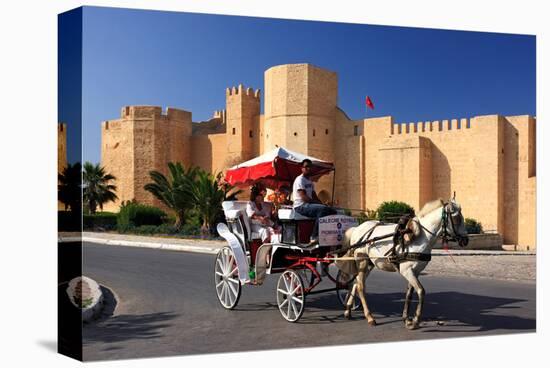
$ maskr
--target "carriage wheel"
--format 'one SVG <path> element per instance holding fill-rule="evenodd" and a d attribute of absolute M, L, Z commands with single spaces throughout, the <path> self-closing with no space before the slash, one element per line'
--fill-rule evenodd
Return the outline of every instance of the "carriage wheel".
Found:
<path fill-rule="evenodd" d="M 219 301 L 222 306 L 227 309 L 233 309 L 238 303 L 241 293 L 241 284 L 239 280 L 238 267 L 233 252 L 230 247 L 224 247 L 218 252 L 215 263 L 215 283 L 216 293 Z"/>
<path fill-rule="evenodd" d="M 353 284 L 356 277 L 351 278 L 351 280 L 346 280 L 343 273 L 339 270 L 336 277 L 336 289 L 337 297 L 344 307 L 346 307 L 346 302 L 352 289 Z M 356 294 L 353 299 L 352 310 L 356 310 L 360 305 L 360 300 Z"/>
<path fill-rule="evenodd" d="M 281 314 L 288 322 L 297 322 L 303 314 L 305 302 L 304 285 L 301 277 L 295 270 L 288 270 L 283 272 L 279 278 L 277 286 L 277 303 Z"/>

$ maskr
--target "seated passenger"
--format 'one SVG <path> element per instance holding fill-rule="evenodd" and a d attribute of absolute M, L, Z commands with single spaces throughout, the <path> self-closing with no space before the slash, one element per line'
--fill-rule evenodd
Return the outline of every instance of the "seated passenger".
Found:
<path fill-rule="evenodd" d="M 272 215 L 272 205 L 268 202 L 264 202 L 262 191 L 256 187 L 252 187 L 250 197 L 250 201 L 247 205 L 246 212 L 250 220 L 251 230 L 253 232 L 259 232 L 262 242 L 270 242 L 273 234 L 279 234 L 279 228 L 273 221 L 271 217 Z"/>
<path fill-rule="evenodd" d="M 314 183 L 310 180 L 310 176 L 312 167 L 312 161 L 308 159 L 303 159 L 301 167 L 302 174 L 297 177 L 296 178 L 293 185 L 293 193 L 294 201 L 293 206 L 295 211 L 301 215 L 315 219 L 315 222 L 310 241 L 310 245 L 318 244 L 319 218 L 322 217 L 336 214 L 336 210 L 332 208 L 322 204 L 318 198 L 314 188 Z"/>

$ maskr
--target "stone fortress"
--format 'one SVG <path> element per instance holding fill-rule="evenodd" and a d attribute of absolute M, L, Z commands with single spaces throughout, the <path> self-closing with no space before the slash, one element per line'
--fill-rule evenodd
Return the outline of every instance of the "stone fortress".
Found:
<path fill-rule="evenodd" d="M 465 215 L 481 222 L 484 229 L 497 231 L 503 238 L 504 244 L 517 244 L 519 249 L 533 249 L 536 245 L 536 159 L 535 154 L 536 118 L 528 115 L 518 116 L 493 115 L 415 123 L 398 123 L 390 116 L 352 120 L 338 106 L 338 79 L 336 73 L 310 64 L 277 65 L 265 71 L 264 115 L 260 110 L 261 98 L 260 91 L 241 86 L 226 88 L 226 109 L 214 112 L 213 118 L 205 122 L 193 123 L 191 112 L 178 109 L 149 106 L 127 106 L 122 108 L 120 118 L 102 122 L 101 164 L 117 178 L 119 202 L 105 205 L 105 210 L 117 211 L 121 200 L 135 199 L 140 202 L 155 205 L 160 203 L 142 187 L 150 181 L 149 171 L 156 170 L 166 173 L 168 161 L 178 161 L 187 166 L 194 165 L 215 173 L 279 146 L 336 163 L 335 198 L 340 206 L 355 209 L 375 209 L 382 201 L 395 200 L 407 202 L 417 210 L 426 202 L 436 198 L 449 199 L 455 193 Z M 329 199 L 332 191 L 332 174 L 320 179 L 316 189 L 321 198 Z"/>

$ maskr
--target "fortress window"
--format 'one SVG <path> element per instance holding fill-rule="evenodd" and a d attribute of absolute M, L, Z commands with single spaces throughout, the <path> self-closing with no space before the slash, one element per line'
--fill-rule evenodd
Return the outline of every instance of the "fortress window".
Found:
<path fill-rule="evenodd" d="M 252 138 L 253 137 L 253 133 L 251 129 L 249 132 L 249 137 Z"/>
<path fill-rule="evenodd" d="M 358 127 L 356 124 L 354 127 L 354 136 L 358 136 Z"/>
<path fill-rule="evenodd" d="M 316 134 L 316 130 L 314 129 L 313 129 L 313 134 L 314 138 Z"/>
<path fill-rule="evenodd" d="M 130 109 L 129 105 L 128 107 L 127 105 L 125 108 L 125 115 L 129 115 Z"/>
<path fill-rule="evenodd" d="M 329 130 L 327 129 L 325 129 L 325 134 L 328 135 L 329 134 Z"/>
<path fill-rule="evenodd" d="M 235 135 L 236 133 L 236 129 L 234 128 L 232 128 L 232 134 Z"/>
<path fill-rule="evenodd" d="M 297 136 L 297 132 L 294 132 L 294 136 Z"/>

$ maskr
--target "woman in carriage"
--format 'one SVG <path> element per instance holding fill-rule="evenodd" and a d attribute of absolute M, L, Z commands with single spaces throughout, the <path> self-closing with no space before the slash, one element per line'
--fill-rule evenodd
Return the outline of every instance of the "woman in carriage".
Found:
<path fill-rule="evenodd" d="M 259 233 L 263 243 L 270 242 L 272 235 L 280 233 L 280 228 L 273 220 L 273 207 L 271 203 L 263 201 L 266 191 L 261 185 L 254 185 L 251 189 L 250 200 L 246 208 L 247 215 L 250 219 L 251 231 Z"/>

